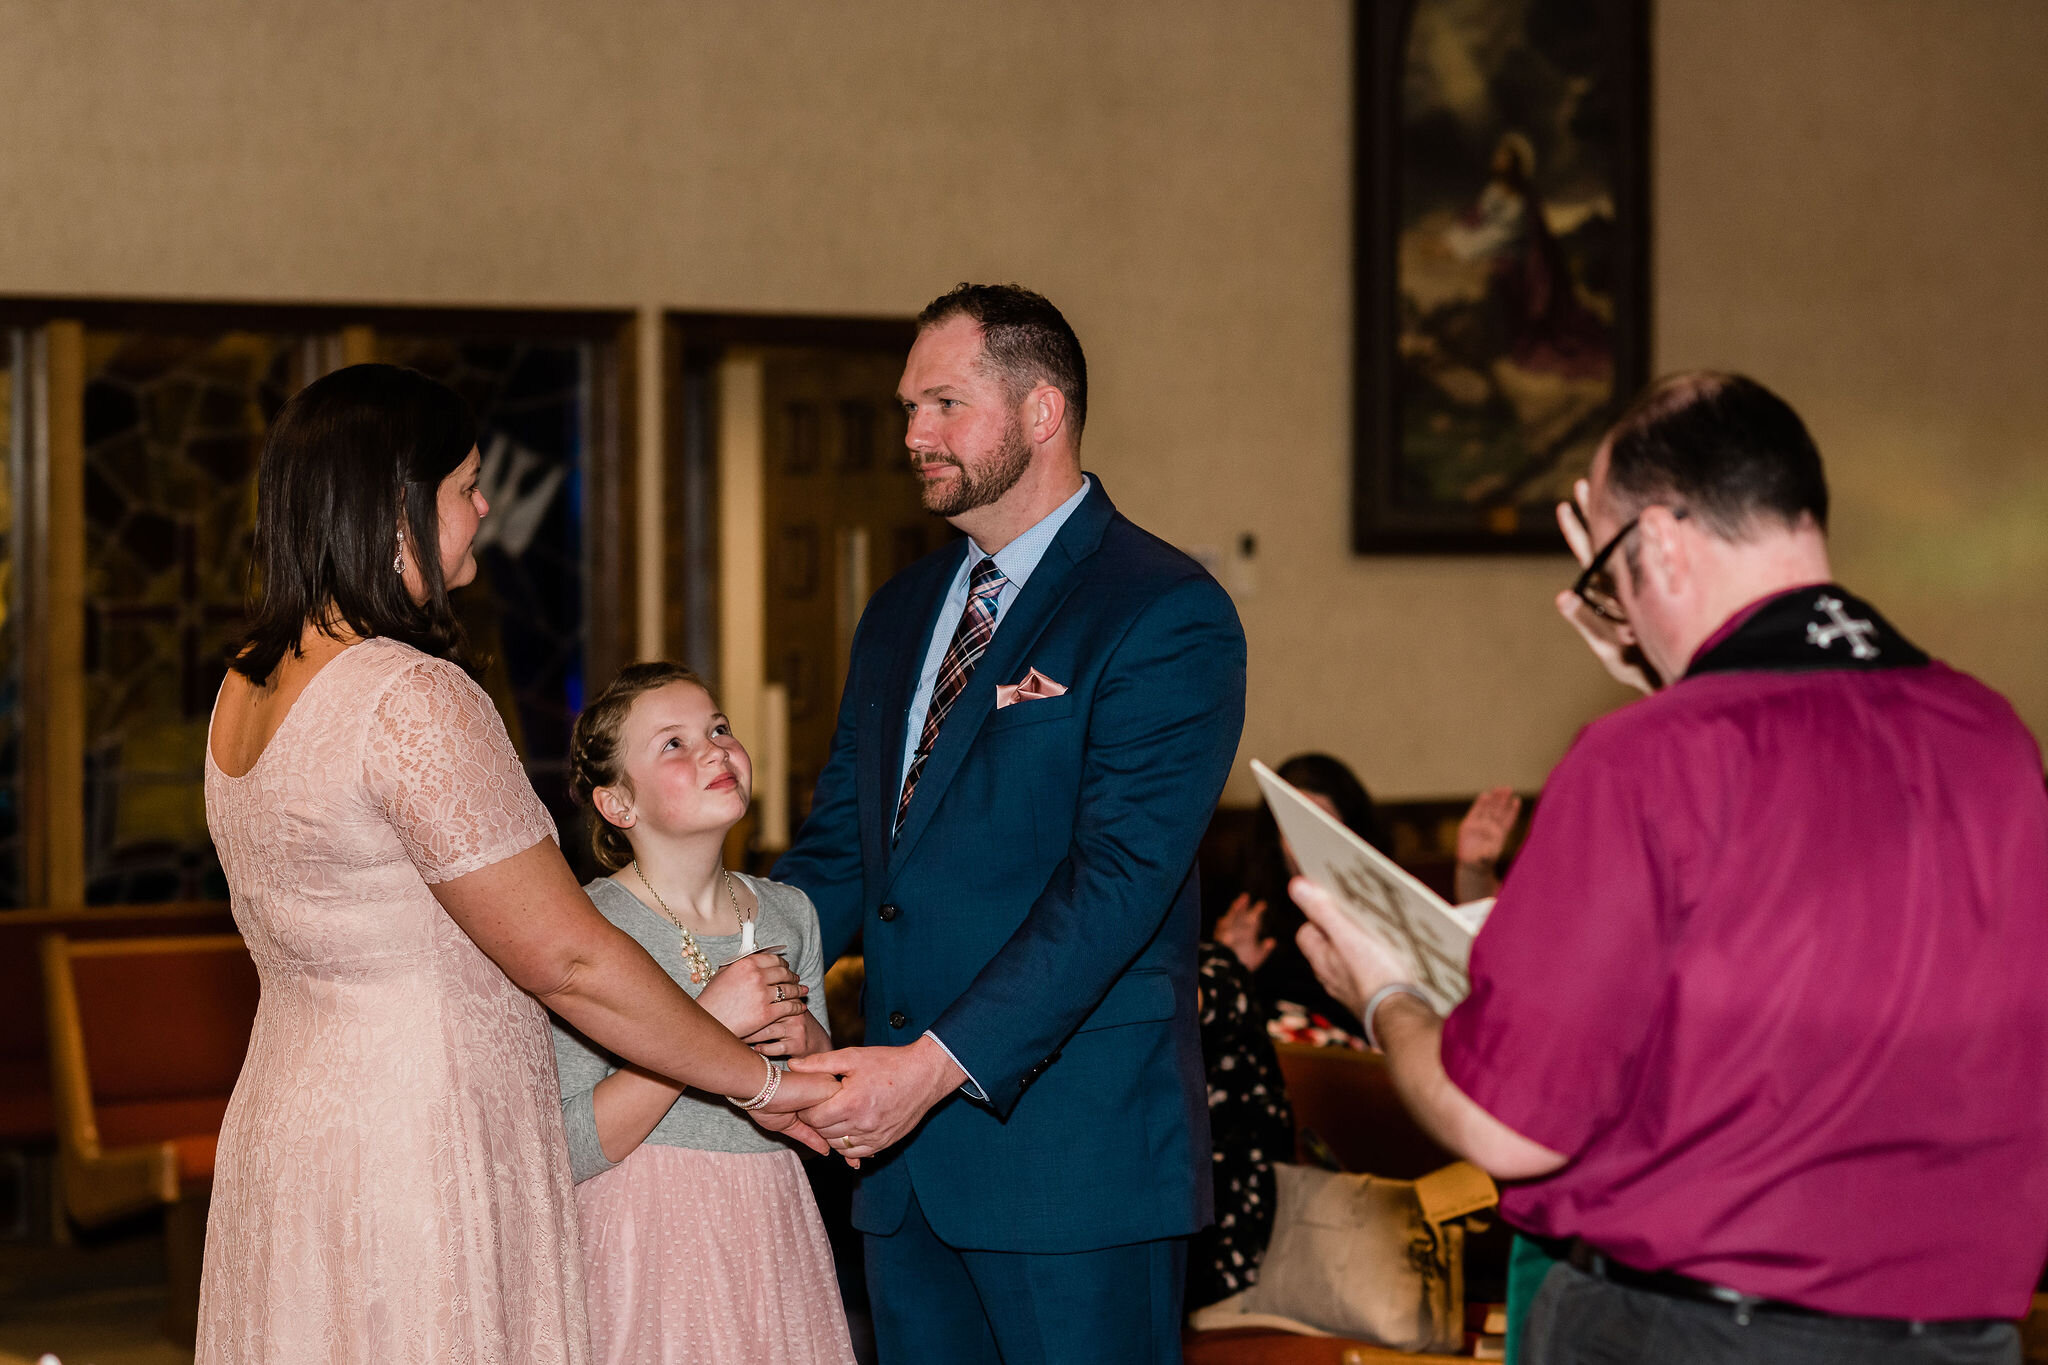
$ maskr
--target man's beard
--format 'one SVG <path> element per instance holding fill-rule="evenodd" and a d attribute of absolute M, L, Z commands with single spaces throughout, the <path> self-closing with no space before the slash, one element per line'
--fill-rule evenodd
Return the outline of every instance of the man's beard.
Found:
<path fill-rule="evenodd" d="M 941 456 L 920 461 L 920 465 L 948 464 L 959 470 L 959 477 L 945 483 L 926 483 L 921 492 L 926 511 L 948 519 L 994 503 L 1009 492 L 1021 479 L 1030 466 L 1032 450 L 1018 422 L 1012 417 L 995 452 L 972 469 L 955 457 Z"/>

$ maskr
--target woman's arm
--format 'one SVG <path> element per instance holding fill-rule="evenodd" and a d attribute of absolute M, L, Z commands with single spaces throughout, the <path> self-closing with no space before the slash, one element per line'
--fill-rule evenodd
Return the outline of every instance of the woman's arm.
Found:
<path fill-rule="evenodd" d="M 430 888 L 451 917 L 507 975 L 590 1040 L 646 1071 L 707 1092 L 746 1099 L 760 1091 L 766 1079 L 765 1061 L 691 1000 L 632 938 L 605 920 L 576 882 L 555 844 L 545 839 L 520 853 Z M 818 1103 L 836 1088 L 827 1077 L 785 1075 L 767 1111 L 792 1112 Z M 791 1132 L 823 1152 L 813 1133 Z"/>

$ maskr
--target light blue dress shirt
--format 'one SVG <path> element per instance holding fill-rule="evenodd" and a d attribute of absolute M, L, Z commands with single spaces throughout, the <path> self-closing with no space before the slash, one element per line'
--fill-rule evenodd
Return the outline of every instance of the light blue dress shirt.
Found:
<path fill-rule="evenodd" d="M 895 790 L 898 798 L 922 733 L 944 659 L 967 605 L 972 571 L 987 554 L 969 538 L 969 550 L 953 579 L 939 611 L 908 714 L 904 749 Z M 1089 493 L 1094 481 L 1084 474 L 1082 488 L 993 556 L 997 567 L 1008 581 L 996 600 L 996 630 L 1060 530 Z M 984 1091 L 970 1074 L 961 1089 L 975 1100 L 987 1099 Z M 958 1059 L 941 1039 L 929 1030 L 925 1033 L 958 1064 Z"/>
<path fill-rule="evenodd" d="M 940 609 L 908 713 L 904 749 L 894 790 L 898 797 L 921 737 L 942 664 L 967 605 L 972 571 L 987 554 L 969 537 L 969 551 L 954 576 Z M 995 630 L 1000 630 L 1003 619 L 1060 530 L 1087 495 L 1093 480 L 1085 475 L 1081 489 L 993 556 L 997 567 L 1008 581 L 996 600 Z"/>

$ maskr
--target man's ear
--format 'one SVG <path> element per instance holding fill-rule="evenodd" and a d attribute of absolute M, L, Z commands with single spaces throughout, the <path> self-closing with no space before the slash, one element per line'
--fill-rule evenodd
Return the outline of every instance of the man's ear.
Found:
<path fill-rule="evenodd" d="M 1668 506 L 1654 505 L 1641 512 L 1637 534 L 1639 539 L 1642 570 L 1668 596 L 1681 594 L 1689 585 L 1694 567 L 1691 563 L 1691 548 L 1682 532 L 1681 523 Z"/>
<path fill-rule="evenodd" d="M 1050 384 L 1038 384 L 1025 398 L 1020 408 L 1020 420 L 1027 437 L 1034 446 L 1047 444 L 1063 429 L 1066 410 L 1066 398 L 1062 390 Z"/>
<path fill-rule="evenodd" d="M 622 830 L 631 828 L 637 821 L 629 800 L 613 787 L 597 787 L 592 790 L 591 799 L 593 807 L 606 822 Z"/>

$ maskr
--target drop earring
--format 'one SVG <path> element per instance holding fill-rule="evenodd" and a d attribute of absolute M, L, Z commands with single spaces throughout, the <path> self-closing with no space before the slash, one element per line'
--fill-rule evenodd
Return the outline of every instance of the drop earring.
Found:
<path fill-rule="evenodd" d="M 398 532 L 396 550 L 394 555 L 393 566 L 394 572 L 402 577 L 405 569 L 404 558 L 404 530 L 402 526 Z"/>

